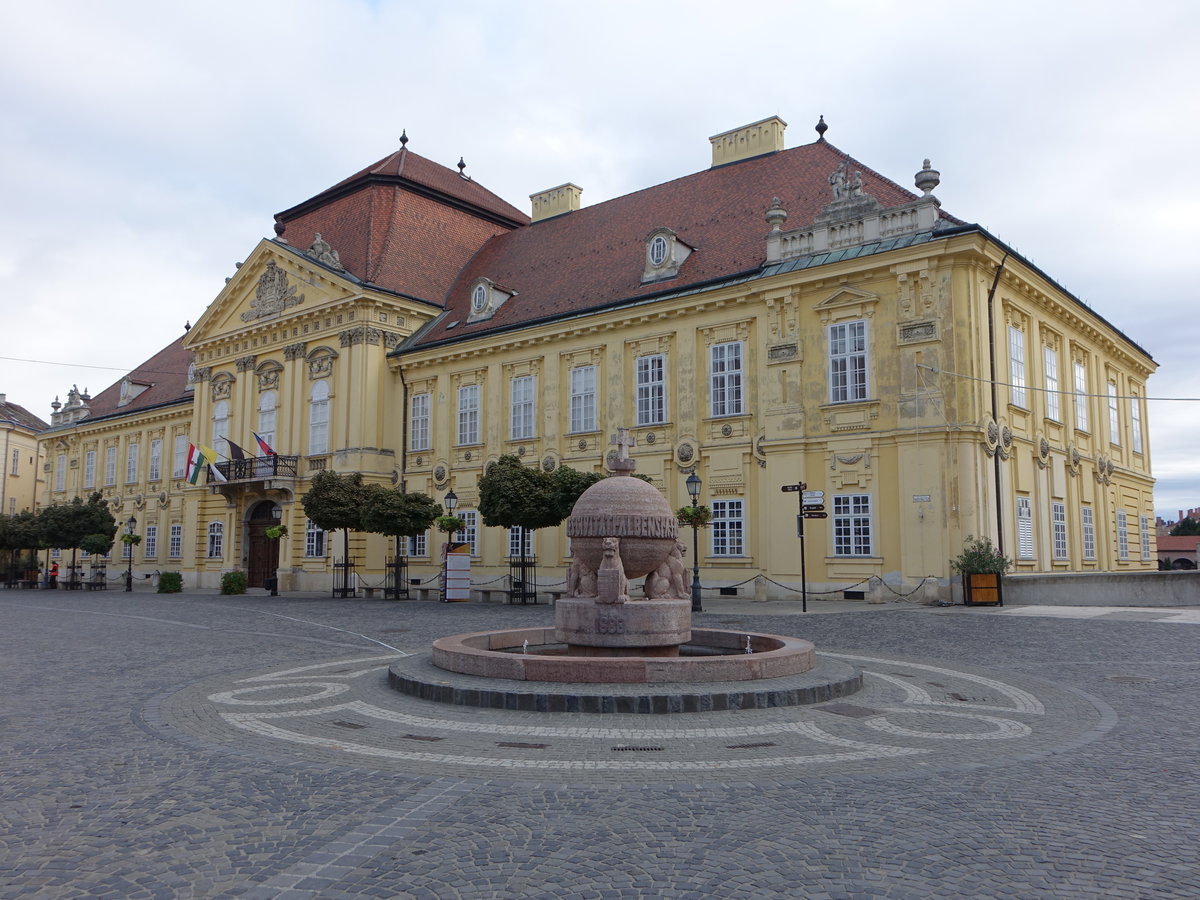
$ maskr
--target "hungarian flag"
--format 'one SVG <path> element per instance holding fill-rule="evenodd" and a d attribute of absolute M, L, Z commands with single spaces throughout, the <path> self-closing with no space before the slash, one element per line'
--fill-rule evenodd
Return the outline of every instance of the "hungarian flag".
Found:
<path fill-rule="evenodd" d="M 185 480 L 194 485 L 197 483 L 200 470 L 203 463 L 203 457 L 199 449 L 193 444 L 189 444 L 187 459 L 187 464 L 185 470 Z"/>
<path fill-rule="evenodd" d="M 269 445 L 264 438 L 254 432 L 254 436 L 263 455 L 268 456 L 272 456 L 276 455 L 274 450 Z"/>

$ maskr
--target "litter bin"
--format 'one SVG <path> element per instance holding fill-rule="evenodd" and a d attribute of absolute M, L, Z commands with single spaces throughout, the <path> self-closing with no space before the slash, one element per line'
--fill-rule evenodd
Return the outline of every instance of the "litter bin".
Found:
<path fill-rule="evenodd" d="M 271 596 L 278 596 L 278 591 L 277 587 L 278 581 L 277 577 L 271 577 L 264 580 L 264 587 L 269 590 Z"/>

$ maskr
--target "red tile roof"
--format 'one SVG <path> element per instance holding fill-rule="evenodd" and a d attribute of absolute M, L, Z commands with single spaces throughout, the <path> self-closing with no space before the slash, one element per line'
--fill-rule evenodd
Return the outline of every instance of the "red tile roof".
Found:
<path fill-rule="evenodd" d="M 337 251 L 344 267 L 357 278 L 398 293 L 439 304 L 461 269 L 490 237 L 528 224 L 529 217 L 467 177 L 402 149 L 276 217 L 283 227 L 282 237 L 292 246 L 307 250 L 317 232 Z"/>
<path fill-rule="evenodd" d="M 1193 535 L 1189 536 L 1181 536 L 1159 535 L 1156 540 L 1158 552 L 1195 552 L 1200 541 L 1200 536 Z"/>
<path fill-rule="evenodd" d="M 25 429 L 35 432 L 45 431 L 49 428 L 49 424 L 37 417 L 21 406 L 6 400 L 0 401 L 0 422 L 8 423 L 16 427 Z"/>
<path fill-rule="evenodd" d="M 560 316 L 700 284 L 758 268 L 765 260 L 767 225 L 763 216 L 776 196 L 788 214 L 786 230 L 811 224 L 833 198 L 828 179 L 841 162 L 862 173 L 864 192 L 889 207 L 907 204 L 917 196 L 823 141 L 703 171 L 493 237 L 462 271 L 444 300 L 449 311 L 418 343 L 425 345 L 447 339 L 459 340 L 547 317 Z M 657 227 L 671 228 L 684 243 L 696 249 L 683 264 L 675 278 L 643 286 L 646 235 Z M 488 320 L 467 325 L 470 285 L 482 276 L 517 292 Z"/>
<path fill-rule="evenodd" d="M 82 422 L 89 422 L 113 414 L 123 415 L 191 397 L 193 392 L 186 390 L 189 365 L 193 358 L 193 353 L 182 347 L 182 336 L 134 369 L 128 376 L 136 385 L 150 385 L 125 406 L 118 406 L 121 390 L 121 380 L 103 390 L 88 402 L 92 413 Z"/>

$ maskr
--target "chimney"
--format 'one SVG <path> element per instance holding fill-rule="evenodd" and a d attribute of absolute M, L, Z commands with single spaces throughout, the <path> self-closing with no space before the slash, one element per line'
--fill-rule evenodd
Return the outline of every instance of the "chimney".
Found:
<path fill-rule="evenodd" d="M 532 203 L 532 209 L 531 220 L 536 222 L 580 209 L 580 200 L 582 188 L 571 183 L 567 183 L 529 196 Z"/>
<path fill-rule="evenodd" d="M 779 117 L 775 116 L 709 138 L 712 148 L 712 167 L 715 167 L 771 153 L 784 149 L 784 132 L 787 124 Z"/>

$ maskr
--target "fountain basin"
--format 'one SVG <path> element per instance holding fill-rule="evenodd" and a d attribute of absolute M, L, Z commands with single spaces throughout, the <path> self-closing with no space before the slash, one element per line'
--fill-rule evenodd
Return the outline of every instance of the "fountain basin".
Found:
<path fill-rule="evenodd" d="M 519 652 L 525 640 L 533 647 L 559 643 L 555 628 L 536 628 L 470 633 L 444 637 L 433 642 L 432 661 L 439 669 L 486 678 L 558 683 L 669 684 L 747 681 L 773 678 L 807 672 L 816 664 L 814 644 L 794 637 L 710 629 L 691 629 L 691 640 L 685 644 L 722 651 L 719 655 L 679 656 L 574 656 L 527 654 Z M 736 652 L 744 649 L 748 637 L 752 653 Z"/>

